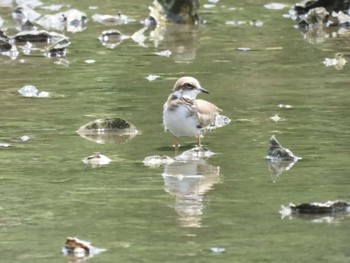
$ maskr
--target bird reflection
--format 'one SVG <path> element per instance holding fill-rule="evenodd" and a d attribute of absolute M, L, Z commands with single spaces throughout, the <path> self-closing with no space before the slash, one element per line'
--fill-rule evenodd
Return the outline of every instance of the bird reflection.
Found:
<path fill-rule="evenodd" d="M 165 166 L 163 175 L 164 181 L 164 190 L 175 197 L 175 203 L 174 208 L 178 215 L 178 220 L 181 227 L 201 227 L 201 218 L 205 205 L 205 193 L 214 187 L 214 185 L 220 182 L 220 167 L 208 164 L 203 160 L 196 161 L 185 161 L 187 162 L 177 161 Z"/>

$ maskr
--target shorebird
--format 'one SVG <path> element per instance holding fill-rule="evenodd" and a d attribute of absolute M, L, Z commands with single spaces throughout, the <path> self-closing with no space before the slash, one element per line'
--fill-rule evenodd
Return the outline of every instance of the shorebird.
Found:
<path fill-rule="evenodd" d="M 163 124 L 166 130 L 169 130 L 175 137 L 175 149 L 179 148 L 179 137 L 186 136 L 191 136 L 196 137 L 196 143 L 198 147 L 201 146 L 201 135 L 210 125 L 214 124 L 216 116 L 218 115 L 221 110 L 213 104 L 207 101 L 196 98 L 199 93 L 210 93 L 202 87 L 196 78 L 186 76 L 177 80 L 173 88 L 173 93 L 168 98 L 163 107 Z"/>

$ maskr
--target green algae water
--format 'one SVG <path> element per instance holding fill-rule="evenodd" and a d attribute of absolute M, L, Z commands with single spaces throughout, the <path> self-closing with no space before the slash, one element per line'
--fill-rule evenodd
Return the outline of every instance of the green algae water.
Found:
<path fill-rule="evenodd" d="M 333 219 L 329 222 L 306 220 L 302 218 L 281 218 L 279 210 L 290 203 L 338 200 L 350 201 L 349 186 L 349 70 L 348 64 L 341 70 L 323 65 L 323 60 L 339 52 L 349 54 L 347 37 L 327 38 L 315 45 L 300 31 L 293 28 L 294 21 L 281 16 L 289 10 L 271 10 L 264 8 L 265 1 L 221 1 L 212 8 L 201 7 L 200 15 L 208 23 L 197 27 L 171 26 L 164 32 L 158 32 L 164 39 L 147 38 L 143 47 L 129 38 L 113 49 L 106 49 L 97 39 L 103 30 L 117 29 L 128 36 L 143 28 L 138 22 L 116 26 L 105 26 L 92 21 L 92 14 L 115 14 L 119 11 L 138 21 L 147 16 L 150 2 L 138 1 L 124 3 L 85 1 L 65 1 L 61 3 L 87 13 L 89 20 L 84 31 L 79 33 L 65 33 L 72 42 L 63 65 L 54 63 L 55 59 L 21 54 L 15 61 L 0 56 L 0 116 L 1 120 L 0 141 L 13 146 L 0 148 L 0 221 L 1 245 L 0 262 L 67 262 L 61 251 L 67 236 L 75 236 L 108 250 L 88 260 L 93 262 L 346 262 L 350 260 L 348 247 L 350 219 L 345 216 Z M 173 137 L 162 128 L 162 107 L 176 79 L 184 75 L 195 76 L 211 94 L 199 96 L 214 103 L 232 120 L 230 124 L 207 134 L 202 143 L 216 154 L 205 161 L 146 168 L 142 162 L 145 157 L 153 155 L 173 155 Z M 123 118 L 134 124 L 141 133 L 124 143 L 98 144 L 80 137 L 75 130 L 96 117 L 113 116 Z M 303 159 L 278 176 L 271 173 L 266 158 L 268 142 L 273 133 L 281 143 Z M 81 159 L 99 151 L 113 160 L 110 164 L 99 168 L 90 168 Z M 25 85 L 32 85 L 51 94 L 49 98 L 24 98 L 16 91 Z M 194 143 L 194 138 L 182 138 L 183 150 L 190 149 Z M 11 9 L 1 7 L 0 16 L 10 20 Z M 170 57 L 159 56 L 154 53 L 167 50 L 173 52 Z M 151 74 L 160 76 L 156 81 L 149 81 L 145 78 Z M 249 25 L 252 20 L 263 22 L 261 26 Z M 281 118 L 277 123 L 269 118 L 276 114 Z M 29 142 L 19 140 L 22 135 L 30 136 Z M 233 24 L 228 21 L 248 22 Z"/>

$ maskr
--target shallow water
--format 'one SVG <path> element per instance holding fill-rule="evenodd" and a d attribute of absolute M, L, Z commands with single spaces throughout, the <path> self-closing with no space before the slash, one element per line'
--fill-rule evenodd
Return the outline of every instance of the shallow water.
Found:
<path fill-rule="evenodd" d="M 322 61 L 338 52 L 349 55 L 348 37 L 330 38 L 319 44 L 310 44 L 299 31 L 293 28 L 294 22 L 281 16 L 287 9 L 279 11 L 264 9 L 265 1 L 230 2 L 221 0 L 214 9 L 201 9 L 201 15 L 208 23 L 197 28 L 172 26 L 167 29 L 164 41 L 157 44 L 148 39 L 145 48 L 128 39 L 111 51 L 102 46 L 97 38 L 104 29 L 116 28 L 128 36 L 142 28 L 138 23 L 112 27 L 103 26 L 90 20 L 84 33 L 68 34 L 72 43 L 65 59 L 69 61 L 69 67 L 53 64 L 54 60 L 43 57 L 22 55 L 14 61 L 0 57 L 0 113 L 1 119 L 0 142 L 13 142 L 12 147 L 0 149 L 0 200 L 1 262 L 65 262 L 61 249 L 67 236 L 76 236 L 108 251 L 93 257 L 92 262 L 344 262 L 350 259 L 348 248 L 350 220 L 345 216 L 333 218 L 333 223 L 318 223 L 300 218 L 281 219 L 279 211 L 282 204 L 343 199 L 349 201 L 348 159 L 350 146 L 348 85 L 349 65 L 342 70 L 323 66 Z M 172 136 L 162 130 L 161 109 L 175 80 L 182 75 L 193 75 L 211 94 L 200 96 L 218 105 L 232 121 L 229 125 L 206 135 L 202 143 L 216 154 L 208 160 L 160 167 L 145 167 L 141 160 L 150 155 L 173 155 Z M 123 144 L 97 144 L 82 138 L 75 132 L 80 126 L 92 120 L 92 116 L 117 116 L 130 120 L 142 133 Z M 281 144 L 303 158 L 278 177 L 271 175 L 265 158 L 269 139 L 274 133 Z M 99 10 L 88 10 L 89 6 L 97 5 L 95 1 L 65 1 L 73 7 L 92 15 L 96 13 L 109 14 L 120 11 L 139 21 L 147 15 L 147 5 L 141 1 L 115 5 L 111 2 L 98 5 Z M 113 160 L 109 165 L 99 168 L 87 167 L 81 160 L 95 152 L 101 152 Z M 50 92 L 51 97 L 40 99 L 20 97 L 16 90 L 28 84 L 35 85 L 38 89 Z M 225 25 L 227 21 L 250 21 L 254 19 L 262 21 L 263 26 L 239 25 Z M 190 149 L 195 142 L 193 138 L 182 138 L 183 150 Z M 168 49 L 174 53 L 168 58 L 153 54 Z M 159 79 L 151 82 L 144 78 L 151 74 L 161 75 Z M 1 7 L 0 16 L 9 19 L 9 10 Z M 30 136 L 30 141 L 13 143 L 24 135 Z M 283 119 L 277 123 L 269 119 L 276 113 Z M 278 108 L 279 104 L 291 105 L 292 109 Z M 84 63 L 88 58 L 96 61 L 92 64 Z M 243 47 L 251 51 L 239 51 Z"/>

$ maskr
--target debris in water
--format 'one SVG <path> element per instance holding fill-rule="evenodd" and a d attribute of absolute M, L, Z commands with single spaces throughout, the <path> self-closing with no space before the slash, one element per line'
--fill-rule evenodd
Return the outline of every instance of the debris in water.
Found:
<path fill-rule="evenodd" d="M 342 53 L 336 53 L 334 57 L 335 58 L 325 58 L 325 60 L 323 62 L 324 65 L 327 66 L 333 66 L 338 70 L 344 69 L 343 68 L 347 62 Z"/>
<path fill-rule="evenodd" d="M 157 167 L 163 165 L 167 165 L 173 163 L 175 160 L 172 158 L 164 155 L 164 156 L 155 155 L 153 156 L 149 156 L 144 159 L 143 162 L 145 166 L 153 167 Z"/>
<path fill-rule="evenodd" d="M 169 56 L 173 53 L 169 50 L 164 50 L 166 51 L 155 52 L 154 54 L 161 56 L 167 57 L 171 57 Z"/>
<path fill-rule="evenodd" d="M 62 248 L 62 252 L 65 256 L 69 257 L 73 257 L 74 260 L 78 260 L 90 258 L 107 250 L 105 249 L 97 248 L 92 246 L 90 242 L 84 241 L 74 237 L 67 237 L 65 244 L 66 245 Z"/>
<path fill-rule="evenodd" d="M 289 149 L 282 147 L 275 137 L 275 135 L 273 135 L 270 139 L 269 143 L 268 156 L 267 154 L 266 158 L 272 161 L 284 160 L 285 161 L 296 161 L 302 159 L 302 158 L 295 156 L 294 155 Z"/>
<path fill-rule="evenodd" d="M 11 146 L 11 144 L 7 143 L 0 143 L 0 148 L 7 148 Z"/>
<path fill-rule="evenodd" d="M 24 142 L 26 142 L 30 140 L 30 137 L 28 135 L 24 135 L 20 137 L 20 140 Z"/>
<path fill-rule="evenodd" d="M 128 36 L 124 35 L 118 30 L 106 30 L 105 32 L 104 30 L 98 38 L 102 45 L 107 47 L 108 48 L 112 49 L 121 44 L 123 40 L 131 38 Z"/>
<path fill-rule="evenodd" d="M 268 9 L 275 10 L 281 10 L 289 6 L 285 5 L 287 4 L 277 3 L 268 3 L 270 4 L 265 4 L 264 7 Z"/>
<path fill-rule="evenodd" d="M 225 24 L 228 25 L 240 25 L 247 24 L 247 22 L 243 21 L 226 21 Z"/>
<path fill-rule="evenodd" d="M 280 108 L 291 109 L 292 107 L 292 106 L 287 104 L 285 105 L 283 104 L 279 104 L 278 107 Z"/>
<path fill-rule="evenodd" d="M 35 86 L 31 85 L 26 85 L 17 91 L 23 96 L 26 97 L 34 97 L 45 98 L 49 96 L 49 93 L 44 91 L 40 92 L 39 91 Z"/>
<path fill-rule="evenodd" d="M 95 60 L 93 59 L 90 59 L 83 61 L 87 64 L 91 64 L 95 63 Z"/>
<path fill-rule="evenodd" d="M 96 153 L 96 154 L 89 156 L 83 159 L 82 161 L 86 164 L 90 165 L 94 167 L 97 167 L 109 164 L 111 161 L 111 159 L 106 156 L 99 153 Z"/>
<path fill-rule="evenodd" d="M 217 247 L 212 247 L 210 250 L 215 253 L 222 253 L 226 251 L 225 248 Z"/>
<path fill-rule="evenodd" d="M 241 51 L 251 51 L 251 48 L 241 47 L 240 47 L 236 50 Z"/>
<path fill-rule="evenodd" d="M 211 157 L 214 153 L 210 151 L 210 150 L 203 146 L 198 146 L 200 147 L 195 147 L 191 149 L 186 151 L 179 155 L 175 157 L 175 160 L 180 161 L 194 161 L 198 160 L 207 159 Z"/>
<path fill-rule="evenodd" d="M 270 117 L 271 120 L 275 122 L 277 122 L 281 120 L 282 119 L 279 115 L 275 114 L 274 116 Z"/>
<path fill-rule="evenodd" d="M 148 79 L 146 80 L 153 81 L 159 78 L 161 76 L 157 75 L 149 75 L 145 78 Z"/>
<path fill-rule="evenodd" d="M 53 63 L 57 65 L 61 65 L 67 67 L 68 67 L 70 63 L 69 61 L 65 59 L 59 58 L 59 59 L 54 61 Z"/>
<path fill-rule="evenodd" d="M 214 8 L 217 6 L 214 4 L 205 4 L 204 3 L 203 8 L 209 9 Z"/>
<path fill-rule="evenodd" d="M 260 27 L 263 26 L 263 22 L 258 20 L 253 20 L 248 23 L 252 26 Z"/>

